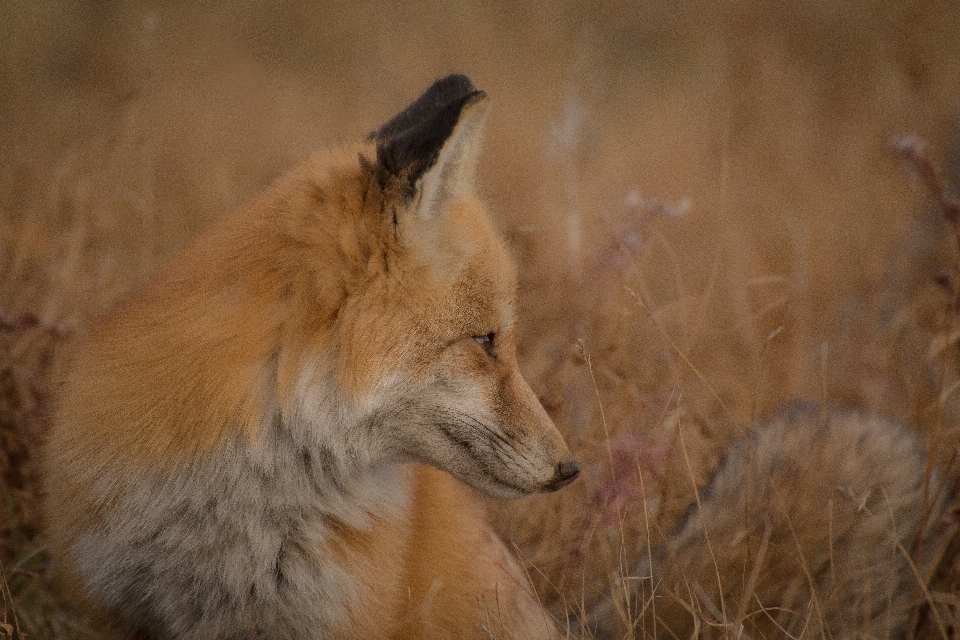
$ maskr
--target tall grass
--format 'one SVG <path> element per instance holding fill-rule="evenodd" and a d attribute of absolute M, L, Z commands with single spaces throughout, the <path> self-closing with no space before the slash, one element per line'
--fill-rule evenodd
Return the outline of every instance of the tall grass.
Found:
<path fill-rule="evenodd" d="M 221 5 L 58 2 L 6 3 L 0 12 L 0 310 L 0 449 L 6 504 L 0 535 L 6 624 L 35 637 L 76 637 L 90 627 L 60 600 L 49 579 L 38 521 L 35 448 L 56 403 L 56 372 L 75 335 L 216 217 L 243 201 L 290 164 L 319 148 L 365 135 L 444 72 L 463 70 L 495 99 L 480 174 L 481 188 L 521 260 L 522 365 L 584 465 L 583 479 L 556 495 L 491 506 L 500 531 L 521 557 L 544 604 L 575 629 L 607 594 L 657 576 L 635 575 L 706 488 L 725 451 L 798 397 L 830 410 L 850 407 L 903 424 L 920 434 L 929 462 L 925 503 L 933 504 L 943 480 L 955 477 L 960 404 L 955 297 L 958 252 L 934 198 L 905 179 L 890 154 L 890 138 L 912 131 L 931 142 L 932 160 L 945 168 L 960 88 L 960 7 L 949 1 L 791 3 L 773 8 L 730 1 L 648 4 L 624 2 L 422 3 L 415 7 L 368 2 L 325 6 L 290 1 L 268 8 L 247 0 Z M 911 634 L 919 638 L 952 637 L 959 616 L 960 558 L 955 544 L 937 549 L 931 575 L 921 574 Z M 709 625 L 753 610 L 725 601 L 719 613 L 701 609 L 702 633 L 744 634 L 741 628 Z M 663 601 L 622 601 L 651 613 Z M 771 549 L 760 535 L 753 553 Z"/>

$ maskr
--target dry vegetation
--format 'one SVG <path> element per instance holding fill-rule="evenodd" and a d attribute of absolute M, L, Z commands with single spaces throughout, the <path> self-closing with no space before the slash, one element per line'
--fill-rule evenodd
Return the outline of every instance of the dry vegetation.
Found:
<path fill-rule="evenodd" d="M 960 92 L 960 4 L 949 0 L 756 3 L 735 2 L 431 2 L 419 4 L 274 2 L 173 3 L 13 1 L 0 4 L 0 457 L 4 509 L 0 527 L 4 614 L 0 635 L 20 629 L 34 637 L 95 637 L 52 591 L 38 525 L 34 450 L 55 401 L 53 379 L 71 340 L 122 294 L 219 216 L 250 196 L 283 169 L 315 149 L 363 136 L 444 73 L 463 70 L 495 99 L 479 181 L 521 261 L 524 368 L 586 467 L 583 479 L 558 495 L 493 506 L 502 532 L 516 547 L 547 606 L 577 615 L 647 554 L 648 530 L 670 531 L 715 469 L 725 448 L 796 397 L 830 408 L 854 407 L 918 430 L 928 457 L 926 503 L 960 470 L 960 373 L 957 248 L 936 196 L 911 182 L 894 160 L 890 139 L 911 132 L 929 141 L 935 163 L 946 168 Z M 960 549 L 940 546 L 925 573 L 919 572 L 911 634 L 919 638 L 953 638 L 960 628 Z M 706 617 L 702 627 L 720 636 L 744 633 L 737 620 L 723 626 Z"/>

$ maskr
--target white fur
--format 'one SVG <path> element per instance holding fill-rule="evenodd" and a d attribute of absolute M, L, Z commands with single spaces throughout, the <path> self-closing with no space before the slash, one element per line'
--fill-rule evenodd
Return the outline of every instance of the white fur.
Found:
<path fill-rule="evenodd" d="M 354 447 L 331 447 L 334 458 L 314 458 L 312 467 L 304 464 L 305 443 L 293 435 L 303 429 L 289 430 L 276 419 L 272 427 L 262 431 L 253 443 L 238 435 L 210 457 L 185 464 L 167 477 L 147 476 L 127 485 L 109 512 L 102 528 L 81 538 L 72 548 L 72 558 L 92 597 L 107 607 L 127 614 L 129 623 L 162 637 L 199 638 L 242 636 L 258 637 L 323 638 L 347 633 L 351 627 L 348 612 L 364 601 L 364 585 L 339 564 L 326 547 L 331 519 L 362 531 L 371 527 L 374 516 L 399 516 L 409 505 L 409 472 L 398 465 L 357 466 Z M 338 412 L 323 404 L 311 406 L 317 417 Z M 101 476 L 102 488 L 110 486 L 116 478 Z M 334 423 L 321 423 L 328 432 L 339 427 Z M 336 474 L 335 483 L 326 474 Z"/>

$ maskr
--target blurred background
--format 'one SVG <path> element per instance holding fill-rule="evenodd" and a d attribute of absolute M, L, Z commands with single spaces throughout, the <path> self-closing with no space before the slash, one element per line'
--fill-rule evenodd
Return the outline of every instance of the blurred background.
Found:
<path fill-rule="evenodd" d="M 588 467 L 578 488 L 535 503 L 503 506 L 501 529 L 549 579 L 550 603 L 587 578 L 600 581 L 609 564 L 590 566 L 611 508 L 622 514 L 643 494 L 668 529 L 692 498 L 690 483 L 672 482 L 680 468 L 671 442 L 681 424 L 698 483 L 705 482 L 725 445 L 797 397 L 832 407 L 856 407 L 900 421 L 926 434 L 931 457 L 951 473 L 959 441 L 954 290 L 957 248 L 934 198 L 896 164 L 890 141 L 909 133 L 927 140 L 937 165 L 950 170 L 960 92 L 960 3 L 948 0 L 751 3 L 738 1 L 369 2 L 182 2 L 9 0 L 0 5 L 0 443 L 9 510 L 0 545 L 9 583 L 4 603 L 21 602 L 23 624 L 41 635 L 71 635 L 77 624 L 46 589 L 46 567 L 37 527 L 35 446 L 50 416 L 57 365 L 75 337 L 118 298 L 223 215 L 310 153 L 365 136 L 448 72 L 465 72 L 494 99 L 479 174 L 480 190 L 520 260 L 523 366 L 537 391 Z M 643 492 L 634 477 L 605 481 L 621 453 L 651 475 Z M 946 559 L 944 585 L 957 578 L 956 560 Z M 581 549 L 576 558 L 545 549 Z M 531 513 L 549 525 L 531 530 Z"/>

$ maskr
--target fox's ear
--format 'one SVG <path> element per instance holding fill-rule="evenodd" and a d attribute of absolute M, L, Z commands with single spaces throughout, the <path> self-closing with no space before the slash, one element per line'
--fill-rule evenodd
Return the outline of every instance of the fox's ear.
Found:
<path fill-rule="evenodd" d="M 399 184 L 404 198 L 415 205 L 418 216 L 432 217 L 441 214 L 462 191 L 471 189 L 482 135 L 483 126 L 489 106 L 489 99 L 485 93 L 478 90 L 467 76 L 456 74 L 437 81 L 417 100 L 373 134 L 377 150 L 377 175 L 383 187 L 392 182 Z"/>

